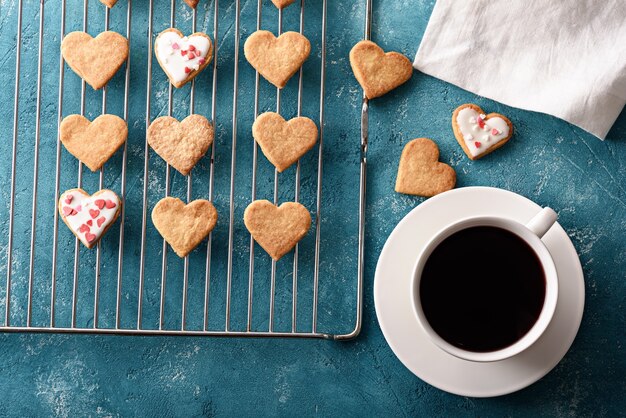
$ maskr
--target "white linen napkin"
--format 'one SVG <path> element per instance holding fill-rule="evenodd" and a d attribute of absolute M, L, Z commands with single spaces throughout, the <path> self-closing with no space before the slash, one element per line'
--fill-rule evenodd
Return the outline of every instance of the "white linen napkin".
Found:
<path fill-rule="evenodd" d="M 564 119 L 603 140 L 626 103 L 626 0 L 437 0 L 414 62 L 416 69 L 475 93 L 514 107 L 546 113 Z"/>

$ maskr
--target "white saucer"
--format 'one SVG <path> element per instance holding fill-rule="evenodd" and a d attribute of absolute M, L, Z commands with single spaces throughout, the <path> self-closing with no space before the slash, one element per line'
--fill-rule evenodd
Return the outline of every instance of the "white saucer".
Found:
<path fill-rule="evenodd" d="M 418 255 L 428 238 L 449 223 L 461 217 L 491 215 L 511 218 L 526 224 L 542 207 L 526 198 L 506 190 L 484 187 L 468 187 L 453 190 L 429 199 L 414 209 L 398 224 L 389 237 L 381 253 L 376 270 L 374 288 L 375 304 L 378 320 L 387 341 L 395 354 L 408 369 L 424 381 L 442 390 L 463 396 L 488 397 L 503 395 L 519 390 L 539 380 L 558 364 L 570 347 L 580 326 L 584 307 L 584 276 L 577 253 L 565 231 L 556 223 L 543 238 L 555 262 L 559 278 L 559 298 L 554 316 L 546 331 L 535 344 L 525 351 L 511 358 L 491 363 L 480 363 L 463 360 L 446 353 L 429 340 L 418 323 L 413 311 L 410 292 L 412 271 Z"/>

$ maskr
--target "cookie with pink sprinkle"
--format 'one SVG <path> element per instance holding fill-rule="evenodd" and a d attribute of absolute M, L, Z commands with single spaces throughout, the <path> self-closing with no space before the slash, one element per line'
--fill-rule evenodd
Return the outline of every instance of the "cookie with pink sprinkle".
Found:
<path fill-rule="evenodd" d="M 213 57 L 213 47 L 212 42 L 209 36 L 201 32 L 197 32 L 185 37 L 178 29 L 173 28 L 169 28 L 160 33 L 155 42 L 155 54 L 160 65 L 174 87 L 179 88 L 186 84 L 198 75 L 211 61 Z"/>
<path fill-rule="evenodd" d="M 472 161 L 481 158 L 506 144 L 511 139 L 514 130 L 511 121 L 506 117 L 497 113 L 486 114 L 479 106 L 472 104 L 463 104 L 454 111 L 452 117 L 452 124 L 454 135 L 466 154 Z"/>
<path fill-rule="evenodd" d="M 68 227 L 81 242 L 88 248 L 93 248 L 102 237 L 118 217 L 121 211 L 121 202 L 117 194 L 112 191 L 107 189 L 103 189 L 91 195 L 79 188 L 68 190 L 61 195 L 58 204 L 58 208 L 60 216 Z"/>

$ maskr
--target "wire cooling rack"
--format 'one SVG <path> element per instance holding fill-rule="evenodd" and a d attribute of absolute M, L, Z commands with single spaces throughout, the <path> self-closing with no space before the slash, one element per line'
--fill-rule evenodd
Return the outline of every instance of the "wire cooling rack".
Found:
<path fill-rule="evenodd" d="M 37 46 L 24 47 L 23 38 L 36 29 L 34 24 L 23 25 L 23 0 L 18 0 L 15 45 L 15 81 L 13 98 L 12 141 L 4 141 L 11 157 L 9 175 L 7 160 L 1 161 L 2 195 L 9 203 L 0 213 L 6 241 L 0 243 L 6 250 L 6 284 L 2 290 L 5 308 L 2 332 L 35 332 L 258 337 L 301 337 L 343 340 L 356 337 L 360 333 L 362 309 L 367 137 L 367 98 L 363 98 L 360 152 L 354 172 L 358 174 L 358 188 L 351 197 L 355 216 L 342 223 L 323 216 L 324 119 L 327 31 L 327 0 L 299 4 L 298 31 L 305 34 L 305 16 L 309 10 L 319 38 L 308 61 L 284 90 L 274 90 L 240 58 L 241 42 L 253 31 L 261 28 L 283 33 L 283 13 L 294 13 L 297 3 L 284 11 L 269 10 L 278 19 L 275 27 L 262 26 L 263 0 L 257 0 L 256 28 L 242 27 L 240 0 L 221 6 L 214 0 L 204 7 L 203 28 L 198 29 L 198 12 L 172 0 L 150 0 L 134 6 L 148 9 L 146 26 L 133 28 L 133 0 L 121 0 L 110 10 L 94 0 L 39 1 L 39 9 L 27 17 L 31 23 L 38 17 Z M 286 118 L 318 112 L 319 143 L 296 167 L 280 174 L 258 155 L 258 145 L 238 122 L 267 109 L 275 97 L 274 109 Z M 216 125 L 216 141 L 202 163 L 185 179 L 149 151 L 143 128 L 162 112 L 181 119 L 187 114 L 204 112 Z M 276 263 L 257 247 L 243 226 L 241 211 L 250 201 L 271 195 L 275 203 L 291 200 L 303 202 L 313 213 L 313 227 L 291 254 Z M 113 29 L 128 37 L 132 49 L 126 64 L 102 91 L 91 91 L 65 64 L 59 50 L 60 39 L 71 30 L 83 30 L 93 35 L 111 29 L 113 12 L 116 17 Z M 173 256 L 148 219 L 152 207 L 161 197 L 177 194 L 189 201 L 201 197 L 215 202 L 219 213 L 218 229 L 184 261 Z M 84 172 L 83 164 L 69 157 L 58 139 L 58 127 L 63 117 L 74 112 L 92 118 L 108 112 L 121 114 L 130 126 L 129 142 L 97 173 Z M 54 206 L 64 189 L 83 186 L 90 194 L 101 188 L 113 188 L 124 201 L 120 218 L 94 250 L 85 249 L 63 225 Z M 179 15 L 186 31 L 204 30 L 213 36 L 214 48 L 213 66 L 179 91 L 175 91 L 155 63 L 152 48 L 155 36 L 166 27 L 175 27 Z M 337 253 L 349 265 L 350 277 L 335 277 L 333 262 L 325 262 L 325 254 Z M 254 97 L 241 83 L 240 72 L 254 76 Z M 35 102 L 34 126 L 19 111 L 31 102 Z M 365 38 L 369 38 L 372 4 L 367 0 Z M 145 86 L 145 114 L 140 111 L 139 84 Z M 24 58 L 37 62 L 36 71 L 23 65 Z M 220 109 L 233 111 L 229 122 L 223 117 Z M 328 224 L 326 241 L 321 226 L 326 220 Z M 351 231 L 343 241 L 340 237 L 344 230 Z M 162 13 L 169 7 L 169 23 Z M 249 190 L 248 199 L 241 198 L 244 189 Z M 2 69 L 5 81 L 12 74 Z M 222 181 L 224 194 L 215 184 Z M 220 32 L 220 22 L 228 27 Z"/>

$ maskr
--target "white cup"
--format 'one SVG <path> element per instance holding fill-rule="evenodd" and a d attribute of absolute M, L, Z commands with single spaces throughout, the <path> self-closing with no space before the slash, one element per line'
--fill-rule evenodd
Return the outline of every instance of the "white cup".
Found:
<path fill-rule="evenodd" d="M 556 307 L 558 291 L 558 279 L 555 265 L 550 253 L 541 239 L 557 220 L 557 214 L 551 209 L 546 207 L 534 217 L 525 225 L 516 221 L 499 217 L 489 216 L 465 218 L 445 227 L 432 237 L 420 254 L 415 265 L 411 287 L 414 312 L 423 330 L 435 344 L 448 353 L 462 359 L 479 362 L 489 362 L 502 360 L 520 353 L 536 342 L 546 329 L 552 318 Z M 448 237 L 461 230 L 478 226 L 494 226 L 509 231 L 525 241 L 536 254 L 544 271 L 546 283 L 546 288 L 543 306 L 536 322 L 523 337 L 511 345 L 501 349 L 489 352 L 473 352 L 459 348 L 447 342 L 435 332 L 428 322 L 423 311 L 420 296 L 420 283 L 422 271 L 429 257 L 435 248 Z"/>

